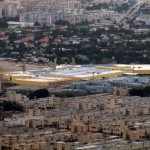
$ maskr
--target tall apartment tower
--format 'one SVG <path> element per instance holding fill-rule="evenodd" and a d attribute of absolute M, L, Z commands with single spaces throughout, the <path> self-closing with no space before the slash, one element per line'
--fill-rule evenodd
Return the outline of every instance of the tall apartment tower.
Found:
<path fill-rule="evenodd" d="M 0 92 L 2 89 L 2 83 L 0 81 Z"/>
<path fill-rule="evenodd" d="M 4 3 L 0 2 L 0 18 L 4 17 L 3 16 L 3 4 Z"/>
<path fill-rule="evenodd" d="M 18 14 L 18 9 L 20 6 L 20 1 L 18 0 L 5 0 L 3 3 L 4 16 L 9 17 L 16 17 Z"/>

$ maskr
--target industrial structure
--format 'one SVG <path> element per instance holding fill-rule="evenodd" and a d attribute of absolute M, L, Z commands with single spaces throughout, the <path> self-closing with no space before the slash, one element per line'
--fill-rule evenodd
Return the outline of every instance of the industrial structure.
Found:
<path fill-rule="evenodd" d="M 132 75 L 139 74 L 150 74 L 150 65 L 114 65 L 116 66 L 108 65 L 60 65 L 56 66 L 56 61 L 58 60 L 55 60 L 49 67 L 41 70 L 26 70 L 25 65 L 22 66 L 22 71 L 10 72 L 4 74 L 3 77 L 4 78 L 16 84 L 26 85 L 30 85 L 43 86 L 48 87 L 52 85 L 61 85 L 65 83 L 79 81 L 91 80 L 95 80 L 105 78 L 112 78 L 120 76 L 124 74 L 128 74 Z"/>
<path fill-rule="evenodd" d="M 113 93 L 113 92 L 116 88 L 120 88 L 121 87 L 125 89 L 134 88 L 141 88 L 146 86 L 150 86 L 150 79 L 148 77 L 132 76 L 123 76 L 125 77 L 120 77 L 108 79 L 92 80 L 86 81 L 74 82 L 71 84 L 71 88 L 75 90 L 78 90 L 87 91 L 91 93 Z"/>

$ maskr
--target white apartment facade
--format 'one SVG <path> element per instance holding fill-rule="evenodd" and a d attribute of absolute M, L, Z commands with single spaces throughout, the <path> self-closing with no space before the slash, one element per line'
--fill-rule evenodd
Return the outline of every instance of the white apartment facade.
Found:
<path fill-rule="evenodd" d="M 4 17 L 3 16 L 3 4 L 4 3 L 0 2 L 0 18 Z"/>
<path fill-rule="evenodd" d="M 5 0 L 3 3 L 3 8 L 4 16 L 9 17 L 15 17 L 19 15 L 18 12 L 18 11 L 20 7 L 20 1 L 18 0 Z"/>

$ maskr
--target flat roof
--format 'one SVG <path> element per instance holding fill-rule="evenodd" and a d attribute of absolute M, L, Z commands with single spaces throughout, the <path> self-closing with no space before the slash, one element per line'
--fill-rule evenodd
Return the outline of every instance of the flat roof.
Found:
<path fill-rule="evenodd" d="M 34 25 L 34 23 L 22 22 L 10 21 L 9 21 L 6 23 L 13 25 L 22 25 L 23 24 Z"/>
<path fill-rule="evenodd" d="M 52 80 L 48 79 L 50 80 L 44 79 L 42 79 L 38 78 L 40 79 L 36 78 L 33 78 L 29 79 L 15 79 L 18 81 L 24 81 L 37 82 L 46 82 L 44 83 L 51 82 L 55 82 L 57 80 Z"/>
<path fill-rule="evenodd" d="M 123 67 L 130 67 L 135 70 L 150 70 L 150 64 L 128 64 L 130 65 L 122 64 L 117 64 L 114 66 Z"/>
<path fill-rule="evenodd" d="M 83 146 L 76 148 L 76 149 L 80 150 L 81 148 L 81 150 L 84 149 L 96 148 L 98 146 L 94 145 L 86 145 L 88 146 Z"/>
<path fill-rule="evenodd" d="M 15 86 L 7 88 L 7 90 L 36 90 L 41 89 L 41 87 L 35 86 L 23 85 L 24 86 L 20 85 L 19 86 Z"/>
<path fill-rule="evenodd" d="M 112 74 L 112 77 L 116 75 L 116 77 L 124 73 L 125 72 L 114 68 L 113 70 L 109 69 L 117 66 L 128 67 L 132 67 L 136 66 L 134 69 L 137 67 L 138 69 L 149 70 L 150 70 L 150 65 L 126 65 L 122 64 L 118 65 L 106 65 L 104 64 L 100 65 L 95 65 L 89 64 L 91 65 L 58 65 L 54 71 L 54 69 L 49 67 L 41 69 L 34 70 L 30 70 L 24 71 L 26 72 L 20 71 L 8 72 L 5 74 L 7 79 L 7 74 L 9 77 L 9 75 L 13 77 L 13 76 L 16 77 L 16 83 L 20 81 L 24 81 L 29 84 L 31 83 L 29 82 L 49 83 L 53 83 L 61 81 L 67 81 L 71 80 L 74 81 L 74 79 L 78 79 L 80 80 L 88 78 L 89 79 L 95 76 L 96 77 L 111 76 Z M 125 80 L 125 78 L 120 79 L 122 80 Z M 123 81 L 119 81 L 119 79 L 116 81 L 121 82 Z M 110 81 L 112 81 L 116 80 L 116 79 L 114 79 Z M 132 81 L 133 80 L 129 81 L 132 82 Z M 5 79 L 5 76 L 4 77 Z"/>
<path fill-rule="evenodd" d="M 17 76 L 33 76 L 34 79 L 37 76 L 41 75 L 40 78 L 45 79 L 51 79 L 53 78 L 49 76 L 53 76 L 54 80 L 59 79 L 59 81 L 61 76 L 63 80 L 64 78 L 62 77 L 89 77 L 95 75 L 104 75 L 114 73 L 119 73 L 123 72 L 119 70 L 115 70 L 101 69 L 95 67 L 98 65 L 82 65 L 84 66 L 79 65 L 78 67 L 74 66 L 70 67 L 70 64 L 67 68 L 67 66 L 61 68 L 61 66 L 57 67 L 60 68 L 55 70 L 50 70 L 50 68 L 38 70 L 29 70 L 25 72 L 20 71 L 16 72 L 12 72 L 6 73 L 6 75 Z"/>

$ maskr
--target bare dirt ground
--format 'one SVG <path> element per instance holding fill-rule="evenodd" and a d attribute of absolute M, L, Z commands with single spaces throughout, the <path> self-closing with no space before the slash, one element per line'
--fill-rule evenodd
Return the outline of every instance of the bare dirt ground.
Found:
<path fill-rule="evenodd" d="M 17 63 L 4 61 L 0 61 L 0 74 L 6 73 L 7 72 L 18 71 L 22 71 L 22 67 L 20 67 L 24 64 L 22 63 Z M 48 67 L 46 65 L 32 64 L 26 64 L 25 67 L 26 65 L 26 70 L 31 70 L 42 69 Z"/>

